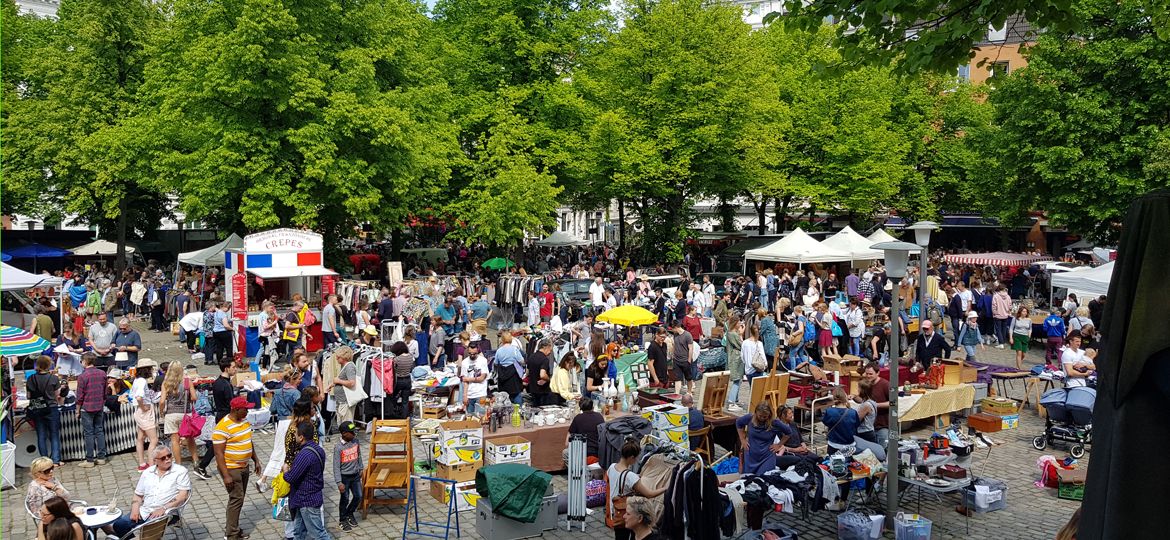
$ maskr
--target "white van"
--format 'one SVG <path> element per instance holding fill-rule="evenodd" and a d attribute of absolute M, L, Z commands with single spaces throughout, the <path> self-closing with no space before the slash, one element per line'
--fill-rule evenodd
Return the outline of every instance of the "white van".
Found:
<path fill-rule="evenodd" d="M 36 316 L 33 310 L 35 304 L 21 291 L 1 291 L 0 296 L 0 324 L 26 330 L 30 329 Z"/>

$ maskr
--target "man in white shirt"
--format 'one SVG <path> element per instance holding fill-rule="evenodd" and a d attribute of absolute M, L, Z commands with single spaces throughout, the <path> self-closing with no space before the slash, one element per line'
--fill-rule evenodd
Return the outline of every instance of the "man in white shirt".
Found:
<path fill-rule="evenodd" d="M 479 409 L 478 400 L 487 396 L 488 385 L 486 381 L 488 373 L 488 366 L 487 361 L 479 351 L 478 346 L 474 343 L 467 346 L 467 357 L 461 362 L 460 375 L 463 386 L 463 400 L 467 414 L 473 414 Z"/>
<path fill-rule="evenodd" d="M 103 529 L 108 534 L 112 534 L 120 538 L 124 536 L 132 529 L 143 522 L 163 516 L 168 509 L 177 507 L 183 504 L 189 496 L 191 488 L 187 469 L 174 463 L 174 455 L 168 447 L 159 445 L 151 454 L 154 464 L 141 473 L 133 495 L 130 511 Z"/>
<path fill-rule="evenodd" d="M 591 297 L 591 301 L 594 306 L 601 306 L 604 302 L 604 294 L 605 288 L 601 277 L 597 277 L 594 283 L 590 285 L 589 292 Z"/>
<path fill-rule="evenodd" d="M 326 304 L 322 307 L 321 328 L 325 347 L 340 340 L 340 334 L 338 328 L 338 320 L 337 311 L 335 304 L 337 301 L 337 296 L 331 294 L 326 297 Z"/>
<path fill-rule="evenodd" d="M 707 302 L 707 299 L 701 288 L 698 284 L 692 284 L 690 293 L 688 295 L 691 305 L 695 307 L 699 316 L 704 316 L 710 311 L 711 307 Z"/>
<path fill-rule="evenodd" d="M 1068 337 L 1066 347 L 1061 356 L 1062 367 L 1066 374 L 1065 383 L 1066 388 L 1083 387 L 1087 385 L 1086 379 L 1095 367 L 1093 361 L 1086 356 L 1085 351 L 1080 350 L 1081 336 L 1077 333 L 1073 333 Z"/>

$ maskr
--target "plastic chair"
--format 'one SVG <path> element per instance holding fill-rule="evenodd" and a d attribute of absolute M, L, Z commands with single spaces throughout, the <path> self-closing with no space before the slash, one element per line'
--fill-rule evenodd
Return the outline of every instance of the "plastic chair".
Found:
<path fill-rule="evenodd" d="M 24 506 L 27 512 L 32 519 L 37 520 L 42 519 L 39 510 L 40 509 L 34 510 L 29 507 L 29 501 L 26 499 L 24 502 Z M 71 506 L 79 505 L 84 506 L 88 506 L 88 503 L 86 501 L 78 499 L 74 499 L 69 502 Z"/>
<path fill-rule="evenodd" d="M 693 441 L 696 438 L 701 438 L 701 440 L 695 448 L 694 452 L 705 456 L 707 462 L 709 463 L 712 458 L 711 455 L 711 444 L 709 435 L 712 427 L 709 425 L 697 430 L 688 431 L 688 438 Z"/>
<path fill-rule="evenodd" d="M 166 514 L 156 519 L 144 522 L 138 525 L 129 531 L 121 538 L 135 538 L 139 540 L 161 540 L 165 534 L 165 532 L 170 520 Z"/>
<path fill-rule="evenodd" d="M 167 520 L 170 526 L 176 527 L 176 538 L 181 533 L 184 540 L 191 540 L 194 536 L 188 529 L 188 527 L 182 517 L 183 511 L 186 505 L 190 500 L 190 496 L 178 506 L 167 510 L 164 516 Z"/>

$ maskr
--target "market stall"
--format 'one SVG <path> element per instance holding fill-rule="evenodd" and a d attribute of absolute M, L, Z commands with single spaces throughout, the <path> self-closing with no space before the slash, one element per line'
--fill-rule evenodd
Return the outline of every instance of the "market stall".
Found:
<path fill-rule="evenodd" d="M 965 264 L 982 266 L 1011 267 L 1027 266 L 1040 261 L 1052 260 L 1052 256 L 1021 253 L 992 252 L 988 253 L 968 254 L 950 254 L 943 257 L 947 262 L 955 264 Z"/>
<path fill-rule="evenodd" d="M 783 262 L 796 264 L 801 266 L 812 263 L 837 263 L 850 261 L 854 258 L 851 253 L 832 248 L 816 240 L 800 229 L 796 229 L 781 239 L 756 249 L 749 249 L 744 252 L 743 272 L 747 273 L 749 260 L 773 262 Z"/>
<path fill-rule="evenodd" d="M 244 240 L 234 233 L 226 239 L 219 243 L 209 247 L 189 252 L 179 253 L 178 262 L 198 266 L 223 266 L 225 263 L 225 251 L 229 249 L 239 249 L 244 247 Z"/>
<path fill-rule="evenodd" d="M 242 249 L 230 248 L 225 250 L 225 272 L 226 296 L 233 304 L 231 316 L 234 320 L 245 321 L 250 334 L 256 332 L 261 302 L 253 300 L 259 296 L 268 299 L 275 298 L 278 315 L 285 316 L 298 297 L 304 301 L 318 321 L 308 329 L 311 338 L 306 342 L 309 351 L 319 350 L 323 344 L 320 328 L 322 295 L 336 292 L 336 273 L 323 266 L 323 240 L 321 235 L 312 232 L 292 229 L 275 229 L 244 236 Z M 254 287 L 262 287 L 262 295 L 251 294 Z M 248 346 L 242 343 L 239 350 L 244 351 Z"/>
<path fill-rule="evenodd" d="M 975 388 L 969 384 L 959 384 L 946 386 L 932 390 L 928 390 L 924 393 L 906 395 L 898 397 L 898 420 L 902 422 L 909 422 L 941 415 L 969 408 L 971 407 L 975 396 Z"/>
<path fill-rule="evenodd" d="M 862 236 L 847 225 L 846 227 L 837 233 L 821 242 L 821 244 L 835 250 L 850 253 L 854 267 L 865 268 L 871 260 L 884 259 L 884 251 L 870 248 L 875 242 Z M 860 262 L 863 266 L 858 266 Z"/>

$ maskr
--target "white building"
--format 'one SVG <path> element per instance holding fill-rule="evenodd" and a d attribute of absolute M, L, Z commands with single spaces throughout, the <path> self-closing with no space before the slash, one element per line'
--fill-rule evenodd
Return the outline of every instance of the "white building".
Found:
<path fill-rule="evenodd" d="M 55 18 L 60 4 L 60 0 L 16 0 L 16 4 L 21 14 L 32 13 L 40 17 L 50 17 Z"/>

